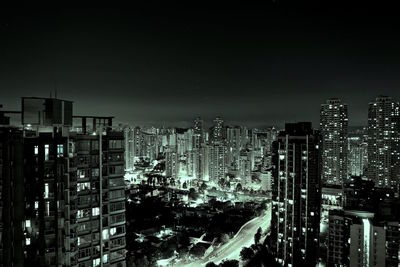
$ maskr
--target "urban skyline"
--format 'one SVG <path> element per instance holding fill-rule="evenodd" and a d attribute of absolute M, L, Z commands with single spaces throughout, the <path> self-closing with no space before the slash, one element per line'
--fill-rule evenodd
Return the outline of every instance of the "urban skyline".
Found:
<path fill-rule="evenodd" d="M 50 7 L 33 9 L 26 7 L 0 9 L 0 267 L 277 267 L 330 266 L 391 267 L 400 266 L 400 71 L 400 25 L 396 8 L 384 3 L 333 2 L 272 0 L 259 2 L 235 0 L 227 2 L 151 1 L 133 1 L 130 8 L 66 8 Z"/>

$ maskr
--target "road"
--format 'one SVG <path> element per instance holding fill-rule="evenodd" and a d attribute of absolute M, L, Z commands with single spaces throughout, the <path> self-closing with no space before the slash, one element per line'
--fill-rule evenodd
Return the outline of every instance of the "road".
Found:
<path fill-rule="evenodd" d="M 183 266 L 188 266 L 192 267 L 199 266 L 203 266 L 212 260 L 215 264 L 219 264 L 222 260 L 227 259 L 234 259 L 239 260 L 240 256 L 240 252 L 243 247 L 248 247 L 254 244 L 254 235 L 259 227 L 262 227 L 263 232 L 270 227 L 271 213 L 271 206 L 269 203 L 268 209 L 264 214 L 249 221 L 241 227 L 235 236 L 225 244 L 217 248 L 212 252 L 207 257 L 188 264 L 184 264 Z"/>

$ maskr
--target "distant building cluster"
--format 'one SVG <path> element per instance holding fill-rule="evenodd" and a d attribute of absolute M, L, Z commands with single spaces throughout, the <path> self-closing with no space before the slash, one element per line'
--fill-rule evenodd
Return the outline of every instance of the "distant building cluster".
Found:
<path fill-rule="evenodd" d="M 231 178 L 244 187 L 251 184 L 253 176 L 265 179 L 271 175 L 264 175 L 270 172 L 271 162 L 271 144 L 275 140 L 277 132 L 275 128 L 257 129 L 249 129 L 243 126 L 225 126 L 222 118 L 218 117 L 213 121 L 212 126 L 207 130 L 201 118 L 196 118 L 192 128 L 184 129 L 179 128 L 129 127 L 125 128 L 125 161 L 127 170 L 134 170 L 137 163 L 143 158 L 151 162 L 161 159 L 165 161 L 165 175 L 175 179 L 209 181 L 214 183 Z M 264 190 L 270 190 L 270 181 L 264 181 Z"/>

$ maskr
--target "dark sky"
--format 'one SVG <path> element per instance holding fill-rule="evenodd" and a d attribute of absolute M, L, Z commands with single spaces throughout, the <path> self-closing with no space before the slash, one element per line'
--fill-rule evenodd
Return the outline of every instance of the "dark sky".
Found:
<path fill-rule="evenodd" d="M 153 123 L 180 124 L 199 115 L 209 120 L 218 115 L 231 122 L 253 125 L 281 125 L 286 121 L 310 120 L 318 124 L 320 104 L 330 97 L 339 97 L 349 104 L 350 125 L 363 125 L 367 118 L 367 103 L 380 94 L 390 95 L 400 100 L 400 58 L 399 23 L 394 8 L 380 1 L 371 6 L 351 4 L 346 1 L 265 1 L 231 1 L 227 4 L 214 5 L 217 1 L 208 3 L 197 1 L 135 1 L 135 7 L 121 9 L 1 9 L 0 14 L 0 102 L 8 109 L 18 109 L 21 96 L 48 96 L 56 86 L 60 98 L 74 101 L 75 114 L 102 115 L 115 115 L 118 121 L 134 124 Z M 322 5 L 318 2 L 333 2 Z"/>

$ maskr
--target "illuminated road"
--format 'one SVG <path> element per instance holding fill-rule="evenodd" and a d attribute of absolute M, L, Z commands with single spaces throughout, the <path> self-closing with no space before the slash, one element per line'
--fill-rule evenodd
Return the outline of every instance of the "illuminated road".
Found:
<path fill-rule="evenodd" d="M 218 265 L 222 260 L 227 259 L 234 259 L 239 260 L 240 256 L 240 252 L 243 247 L 248 247 L 254 244 L 254 235 L 259 227 L 262 227 L 263 232 L 270 227 L 271 211 L 271 206 L 269 203 L 268 209 L 263 215 L 255 218 L 249 221 L 241 227 L 241 228 L 233 238 L 225 244 L 217 248 L 212 252 L 206 258 L 182 265 L 183 266 L 203 266 L 212 261 Z"/>

